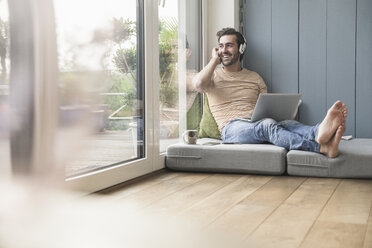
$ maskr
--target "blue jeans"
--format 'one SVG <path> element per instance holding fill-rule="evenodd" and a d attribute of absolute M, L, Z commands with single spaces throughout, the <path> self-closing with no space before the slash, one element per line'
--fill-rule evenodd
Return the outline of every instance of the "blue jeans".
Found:
<path fill-rule="evenodd" d="M 268 118 L 253 123 L 237 119 L 230 122 L 222 129 L 221 136 L 223 143 L 230 143 L 253 144 L 271 143 L 289 150 L 302 150 L 306 151 L 319 152 L 319 144 L 315 141 L 319 124 L 312 126 L 308 126 L 293 120 L 289 120 L 278 122 Z"/>

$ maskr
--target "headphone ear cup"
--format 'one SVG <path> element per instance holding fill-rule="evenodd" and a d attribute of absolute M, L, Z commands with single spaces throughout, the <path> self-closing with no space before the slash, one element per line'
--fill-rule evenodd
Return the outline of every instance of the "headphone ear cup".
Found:
<path fill-rule="evenodd" d="M 242 54 L 244 53 L 246 47 L 246 43 L 242 43 L 244 44 L 240 44 L 239 49 L 239 53 Z"/>

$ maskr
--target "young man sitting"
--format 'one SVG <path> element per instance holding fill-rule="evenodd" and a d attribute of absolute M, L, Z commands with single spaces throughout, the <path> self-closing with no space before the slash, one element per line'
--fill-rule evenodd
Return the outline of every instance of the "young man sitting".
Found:
<path fill-rule="evenodd" d="M 193 85 L 196 91 L 206 93 L 208 98 L 211 111 L 216 121 L 221 134 L 222 141 L 225 143 L 236 143 L 249 144 L 270 143 L 291 150 L 301 150 L 321 153 L 331 158 L 338 156 L 338 146 L 345 129 L 345 121 L 348 111 L 346 106 L 340 101 L 336 101 L 328 111 L 322 122 L 314 126 L 308 126 L 293 120 L 289 120 L 278 122 L 272 119 L 265 119 L 255 122 L 249 122 L 238 119 L 252 114 L 257 100 L 260 93 L 267 93 L 267 88 L 263 80 L 257 73 L 241 67 L 241 61 L 244 54 L 245 44 L 245 40 L 242 34 L 234 29 L 230 28 L 225 28 L 217 33 L 219 47 L 212 49 L 212 57 L 208 64 L 193 78 Z M 224 67 L 216 68 L 221 62 Z"/>

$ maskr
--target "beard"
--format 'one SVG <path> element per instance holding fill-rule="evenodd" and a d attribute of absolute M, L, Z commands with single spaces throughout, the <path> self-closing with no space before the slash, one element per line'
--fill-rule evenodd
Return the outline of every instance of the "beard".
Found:
<path fill-rule="evenodd" d="M 235 64 L 239 59 L 239 53 L 236 53 L 232 56 L 233 55 L 230 53 L 226 53 L 224 54 L 230 56 L 231 56 L 233 57 L 230 59 L 232 60 L 227 60 L 227 61 L 223 59 L 223 55 L 225 55 L 223 54 L 221 54 L 220 57 L 221 60 L 223 65 L 225 66 L 229 66 Z"/>

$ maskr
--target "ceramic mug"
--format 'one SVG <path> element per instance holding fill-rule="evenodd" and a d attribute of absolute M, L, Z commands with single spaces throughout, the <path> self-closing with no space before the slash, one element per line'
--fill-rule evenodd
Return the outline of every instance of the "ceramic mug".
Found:
<path fill-rule="evenodd" d="M 196 143 L 198 136 L 198 130 L 186 130 L 185 132 L 184 130 L 182 137 L 183 135 L 183 139 L 186 144 L 196 144 Z"/>

